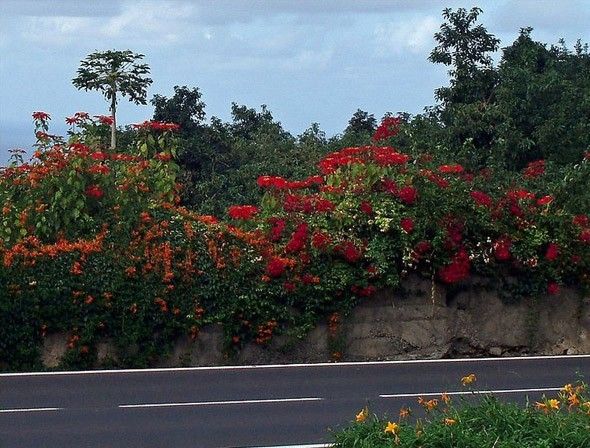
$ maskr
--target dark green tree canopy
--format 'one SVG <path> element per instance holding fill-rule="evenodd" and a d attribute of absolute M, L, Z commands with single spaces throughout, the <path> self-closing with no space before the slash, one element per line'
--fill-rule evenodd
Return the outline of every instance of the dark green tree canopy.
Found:
<path fill-rule="evenodd" d="M 374 116 L 374 115 L 360 109 L 356 109 L 358 110 L 353 114 L 348 123 L 348 125 L 344 132 L 347 134 L 373 134 L 375 131 L 377 125 L 377 121 Z"/>
<path fill-rule="evenodd" d="M 190 88 L 186 86 L 174 86 L 174 95 L 170 98 L 157 94 L 153 96 L 151 103 L 155 108 L 153 118 L 158 121 L 172 122 L 180 125 L 182 133 L 189 133 L 201 124 L 206 116 L 205 109 L 206 104 L 201 100 L 202 94 L 198 88 Z"/>

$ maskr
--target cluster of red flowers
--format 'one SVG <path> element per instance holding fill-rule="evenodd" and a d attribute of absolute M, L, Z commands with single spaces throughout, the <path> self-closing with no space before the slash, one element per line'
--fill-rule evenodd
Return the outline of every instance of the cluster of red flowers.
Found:
<path fill-rule="evenodd" d="M 384 140 L 395 136 L 398 134 L 401 123 L 401 119 L 396 117 L 385 117 L 377 128 L 373 136 L 373 140 L 376 141 Z"/>
<path fill-rule="evenodd" d="M 491 208 L 494 206 L 494 202 L 492 198 L 487 194 L 483 192 L 479 191 L 472 191 L 471 190 L 470 195 L 475 202 L 479 205 L 489 208 Z"/>
<path fill-rule="evenodd" d="M 496 260 L 501 261 L 506 261 L 510 260 L 511 256 L 511 249 L 512 243 L 511 239 L 507 236 L 503 236 L 496 241 L 493 246 L 494 254 Z"/>
<path fill-rule="evenodd" d="M 48 113 L 40 111 L 35 111 L 37 112 L 33 112 L 32 117 L 34 120 L 41 121 L 46 121 L 50 120 L 50 116 Z"/>
<path fill-rule="evenodd" d="M 93 184 L 88 186 L 85 190 L 85 194 L 89 197 L 95 199 L 100 199 L 104 196 L 104 192 L 100 186 L 101 185 Z"/>
<path fill-rule="evenodd" d="M 99 123 L 104 125 L 111 126 L 114 122 L 113 118 L 112 116 L 102 115 L 96 115 L 95 117 L 99 122 Z"/>
<path fill-rule="evenodd" d="M 341 255 L 342 255 L 345 260 L 350 263 L 355 263 L 359 261 L 363 256 L 363 251 L 356 246 L 354 242 L 348 241 L 344 241 L 344 242 L 337 244 L 334 248 L 335 251 Z"/>
<path fill-rule="evenodd" d="M 439 271 L 439 277 L 444 283 L 451 284 L 461 281 L 469 277 L 470 269 L 470 262 L 468 252 L 461 248 L 455 255 L 452 260 L 451 263 L 443 267 Z"/>
<path fill-rule="evenodd" d="M 65 122 L 69 125 L 76 125 L 81 124 L 90 119 L 89 114 L 85 112 L 76 112 L 73 116 L 69 117 L 66 117 Z"/>
<path fill-rule="evenodd" d="M 308 227 L 307 223 L 303 222 L 298 225 L 291 238 L 284 249 L 288 253 L 295 253 L 300 251 L 304 248 L 307 241 L 308 233 Z"/>
<path fill-rule="evenodd" d="M 537 160 L 539 161 L 530 162 L 523 171 L 524 178 L 535 178 L 540 176 L 544 174 L 546 166 L 545 160 Z"/>
<path fill-rule="evenodd" d="M 259 176 L 257 180 L 257 185 L 262 188 L 270 188 L 278 190 L 283 190 L 302 189 L 309 188 L 315 185 L 321 185 L 324 181 L 323 177 L 318 175 L 308 177 L 302 181 L 289 181 L 279 176 Z"/>
<path fill-rule="evenodd" d="M 288 194 L 284 196 L 283 207 L 285 212 L 302 212 L 307 214 L 316 213 L 323 213 L 332 211 L 335 206 L 333 202 L 318 195 L 304 195 Z"/>
<path fill-rule="evenodd" d="M 464 169 L 462 165 L 458 164 L 454 164 L 452 165 L 443 165 L 439 166 L 438 170 L 440 173 L 447 174 L 458 174 L 463 173 Z"/>
<path fill-rule="evenodd" d="M 272 257 L 268 262 L 266 268 L 266 273 L 269 277 L 276 278 L 282 276 L 285 272 L 285 271 L 288 266 L 288 260 L 278 257 Z"/>
<path fill-rule="evenodd" d="M 278 325 L 277 321 L 273 319 L 264 324 L 258 326 L 257 336 L 255 340 L 256 344 L 264 344 L 271 340 L 274 331 Z"/>
<path fill-rule="evenodd" d="M 405 233 L 410 234 L 414 229 L 415 224 L 413 219 L 409 218 L 402 218 L 400 222 L 400 226 L 404 231 Z"/>
<path fill-rule="evenodd" d="M 270 217 L 269 222 L 272 226 L 271 228 L 269 237 L 270 241 L 275 242 L 279 241 L 286 226 L 287 221 L 283 218 Z"/>
<path fill-rule="evenodd" d="M 229 207 L 228 212 L 229 217 L 233 219 L 240 220 L 249 220 L 253 218 L 259 211 L 258 207 L 251 205 L 235 205 Z"/>
<path fill-rule="evenodd" d="M 143 122 L 131 125 L 136 129 L 144 129 L 156 131 L 177 131 L 180 129 L 180 125 L 175 123 L 170 123 L 151 120 L 147 120 Z"/>

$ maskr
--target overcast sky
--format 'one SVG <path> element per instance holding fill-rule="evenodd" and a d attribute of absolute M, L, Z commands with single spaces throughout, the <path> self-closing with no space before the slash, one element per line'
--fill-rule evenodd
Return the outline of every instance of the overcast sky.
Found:
<path fill-rule="evenodd" d="M 231 101 L 254 107 L 266 104 L 276 118 L 293 134 L 299 134 L 315 121 L 330 135 L 343 131 L 351 115 L 360 107 L 379 118 L 387 111 L 418 113 L 427 105 L 433 104 L 433 90 L 447 82 L 445 68 L 428 63 L 427 57 L 434 44 L 433 36 L 442 22 L 442 8 L 480 6 L 484 11 L 480 21 L 507 46 L 516 38 L 520 27 L 534 26 L 533 38 L 553 44 L 562 36 L 572 46 L 577 38 L 590 42 L 590 0 L 504 0 L 472 1 L 404 0 L 177 0 L 142 1 L 134 0 L 0 0 L 0 164 L 6 161 L 7 149 L 18 146 L 28 148 L 32 142 L 31 111 L 42 110 L 52 114 L 52 132 L 65 132 L 64 117 L 79 111 L 107 115 L 109 107 L 98 92 L 77 91 L 70 83 L 82 58 L 95 50 L 128 49 L 145 54 L 154 81 L 147 94 L 172 95 L 174 85 L 197 87 L 202 91 L 208 119 L 213 115 L 228 120 Z M 134 105 L 122 100 L 118 119 L 121 124 L 137 122 L 152 117 L 152 107 Z"/>

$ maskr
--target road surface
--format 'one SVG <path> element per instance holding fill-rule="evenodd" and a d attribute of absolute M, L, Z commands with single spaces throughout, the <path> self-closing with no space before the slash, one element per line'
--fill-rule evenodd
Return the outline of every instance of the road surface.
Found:
<path fill-rule="evenodd" d="M 553 395 L 565 384 L 580 378 L 587 380 L 590 375 L 590 354 L 581 356 L 405 361 L 357 363 L 194 368 L 105 371 L 0 374 L 0 448 L 126 447 L 167 448 L 259 447 L 295 445 L 321 445 L 331 440 L 329 430 L 347 424 L 362 407 L 368 404 L 372 412 L 396 415 L 402 404 L 416 408 L 417 396 L 432 397 L 443 392 L 460 395 L 467 391 L 460 383 L 460 377 L 473 372 L 478 377 L 477 388 L 494 392 L 509 400 L 523 401 L 527 395 L 536 401 L 544 394 Z"/>

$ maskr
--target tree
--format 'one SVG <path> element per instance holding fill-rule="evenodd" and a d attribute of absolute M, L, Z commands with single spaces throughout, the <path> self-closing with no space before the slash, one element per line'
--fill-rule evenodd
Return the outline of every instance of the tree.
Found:
<path fill-rule="evenodd" d="M 374 116 L 374 115 L 360 109 L 358 109 L 352 116 L 348 123 L 348 125 L 344 132 L 347 134 L 367 134 L 371 135 L 374 133 L 377 126 L 377 121 Z"/>
<path fill-rule="evenodd" d="M 120 51 L 110 50 L 108 51 L 92 53 L 82 60 L 76 76 L 72 81 L 75 87 L 79 89 L 100 91 L 109 102 L 112 120 L 111 129 L 111 149 L 116 148 L 116 117 L 117 97 L 118 93 L 137 104 L 146 104 L 147 87 L 152 83 L 152 79 L 145 76 L 150 73 L 149 65 L 137 63 L 144 58 L 143 54 L 134 53 L 129 50 Z"/>
<path fill-rule="evenodd" d="M 157 94 L 153 96 L 151 103 L 155 108 L 153 118 L 157 121 L 163 121 L 176 123 L 180 125 L 183 135 L 187 135 L 193 132 L 203 121 L 206 115 L 205 110 L 205 104 L 201 99 L 202 95 L 198 88 L 190 88 L 186 86 L 174 86 L 174 95 L 170 98 Z"/>

